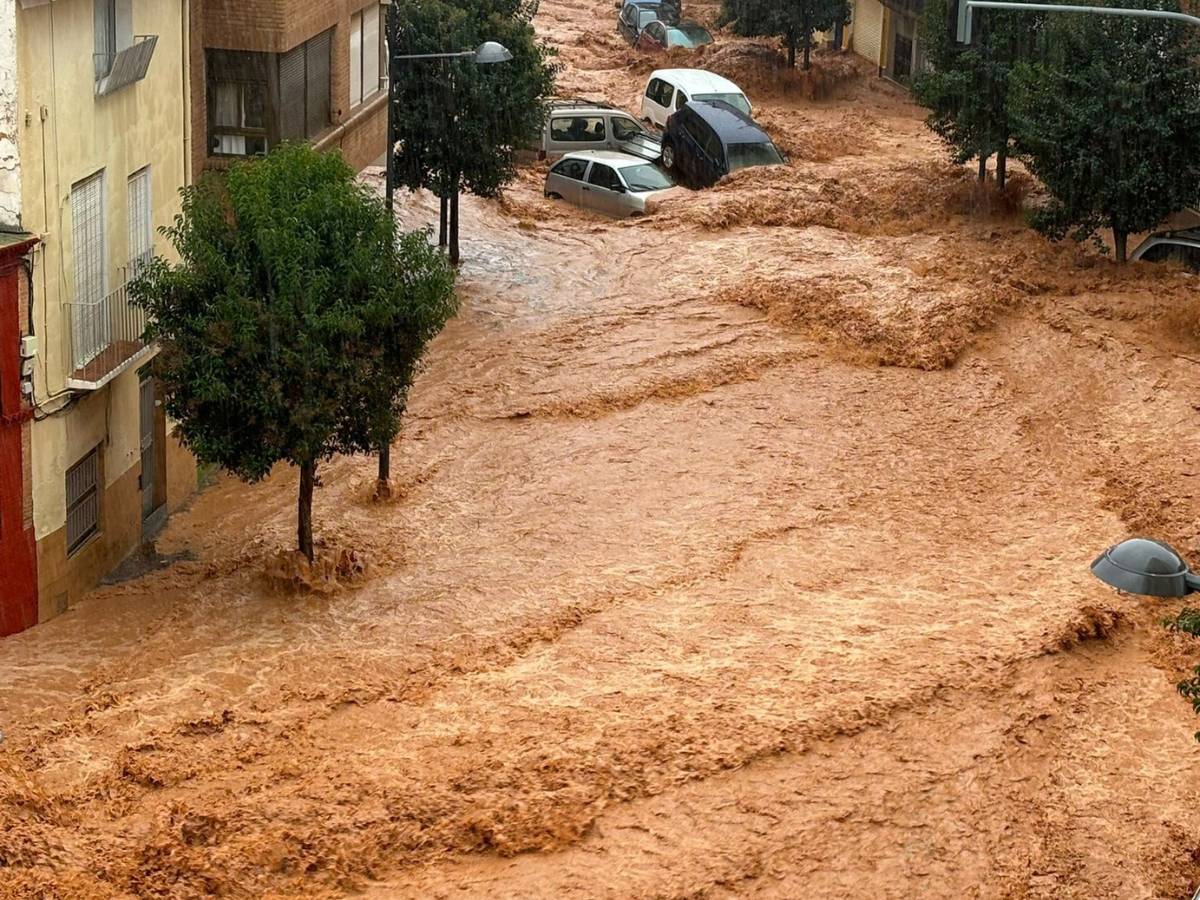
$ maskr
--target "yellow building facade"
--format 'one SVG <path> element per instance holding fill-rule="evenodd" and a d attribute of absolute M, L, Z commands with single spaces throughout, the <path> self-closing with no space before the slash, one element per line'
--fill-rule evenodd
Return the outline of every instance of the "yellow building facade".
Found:
<path fill-rule="evenodd" d="M 140 340 L 144 319 L 124 292 L 129 277 L 150 253 L 171 253 L 158 231 L 180 212 L 180 188 L 190 181 L 188 0 L 16 0 L 17 100 L 21 228 L 40 239 L 32 257 L 32 323 L 37 337 L 33 360 L 32 499 L 37 550 L 39 621 L 63 611 L 161 526 L 167 512 L 195 489 L 195 463 L 168 433 L 157 386 L 145 369 L 154 351 Z"/>

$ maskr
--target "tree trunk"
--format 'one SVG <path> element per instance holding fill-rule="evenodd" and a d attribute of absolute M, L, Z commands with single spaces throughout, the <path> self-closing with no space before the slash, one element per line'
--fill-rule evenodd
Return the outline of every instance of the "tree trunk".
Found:
<path fill-rule="evenodd" d="M 439 247 L 447 247 L 447 241 L 448 197 L 442 194 L 439 198 L 440 211 L 439 209 Z"/>
<path fill-rule="evenodd" d="M 1127 243 L 1128 233 L 1113 227 L 1113 233 L 1115 249 L 1116 261 L 1119 265 L 1124 265 L 1127 260 Z"/>
<path fill-rule="evenodd" d="M 1002 193 L 1006 186 L 1006 176 L 1007 146 L 1003 145 L 997 152 L 996 174 L 997 186 Z"/>
<path fill-rule="evenodd" d="M 988 157 L 986 154 L 980 153 L 978 157 L 978 181 L 981 183 L 985 182 L 987 175 L 987 163 Z"/>
<path fill-rule="evenodd" d="M 786 39 L 788 50 L 788 68 L 795 68 L 796 48 L 796 38 L 794 29 L 789 29 L 786 35 Z"/>
<path fill-rule="evenodd" d="M 840 19 L 834 24 L 834 31 L 833 40 L 834 50 L 839 53 L 843 51 L 844 33 L 844 29 L 845 23 Z"/>
<path fill-rule="evenodd" d="M 384 442 L 379 451 L 378 473 L 377 484 L 375 490 L 375 499 L 383 499 L 390 496 L 390 443 Z"/>
<path fill-rule="evenodd" d="M 312 502 L 315 483 L 316 461 L 310 460 L 302 463 L 300 467 L 300 481 L 298 507 L 298 549 L 311 563 L 314 558 L 312 531 Z"/>
<path fill-rule="evenodd" d="M 806 29 L 804 39 L 803 70 L 808 71 L 811 66 L 810 58 L 812 41 L 812 33 L 811 29 Z"/>
<path fill-rule="evenodd" d="M 454 180 L 454 186 L 450 198 L 450 229 L 449 260 L 453 266 L 457 266 L 460 258 L 459 243 L 459 189 L 457 176 Z"/>

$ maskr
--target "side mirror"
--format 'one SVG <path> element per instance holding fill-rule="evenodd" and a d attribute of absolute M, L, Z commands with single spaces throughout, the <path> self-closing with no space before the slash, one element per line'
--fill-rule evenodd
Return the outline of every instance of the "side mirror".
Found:
<path fill-rule="evenodd" d="M 622 194 L 627 193 L 627 189 L 624 185 L 618 184 L 613 187 L 613 191 L 617 193 Z"/>

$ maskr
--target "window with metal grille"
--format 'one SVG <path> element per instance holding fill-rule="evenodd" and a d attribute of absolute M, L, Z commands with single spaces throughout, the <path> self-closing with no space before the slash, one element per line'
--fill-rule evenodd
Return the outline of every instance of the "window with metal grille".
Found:
<path fill-rule="evenodd" d="M 68 555 L 72 554 L 99 531 L 99 446 L 66 472 L 66 499 L 67 503 L 66 534 Z"/>
<path fill-rule="evenodd" d="M 130 176 L 127 187 L 128 219 L 129 277 L 135 276 L 153 255 L 153 238 L 151 192 L 151 171 L 149 166 Z"/>
<path fill-rule="evenodd" d="M 269 149 L 271 125 L 268 69 L 275 64 L 275 56 L 264 53 L 208 49 L 206 53 L 207 95 L 209 122 L 210 153 L 217 155 L 247 156 L 264 154 Z"/>
<path fill-rule="evenodd" d="M 377 93 L 385 83 L 381 78 L 381 72 L 385 71 L 385 42 L 382 24 L 383 17 L 382 6 L 372 5 L 351 17 L 350 42 L 350 104 L 353 108 Z"/>
<path fill-rule="evenodd" d="M 110 329 L 103 302 L 106 294 L 106 252 L 104 218 L 104 175 L 103 171 L 72 186 L 71 194 L 74 288 L 74 301 L 72 308 L 73 361 L 76 368 L 82 367 L 109 343 Z"/>
<path fill-rule="evenodd" d="M 332 29 L 309 40 L 279 57 L 280 134 L 283 139 L 301 139 L 315 136 L 327 128 L 330 120 L 330 56 Z"/>

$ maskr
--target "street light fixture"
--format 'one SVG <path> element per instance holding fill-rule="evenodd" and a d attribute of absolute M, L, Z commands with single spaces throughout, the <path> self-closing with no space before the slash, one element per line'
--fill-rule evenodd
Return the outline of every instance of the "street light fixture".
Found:
<path fill-rule="evenodd" d="M 1200 590 L 1200 578 L 1191 571 L 1178 552 L 1164 542 L 1146 538 L 1131 538 L 1106 549 L 1091 565 L 1091 571 L 1100 580 L 1121 591 L 1148 596 L 1167 598 L 1181 597 Z"/>

